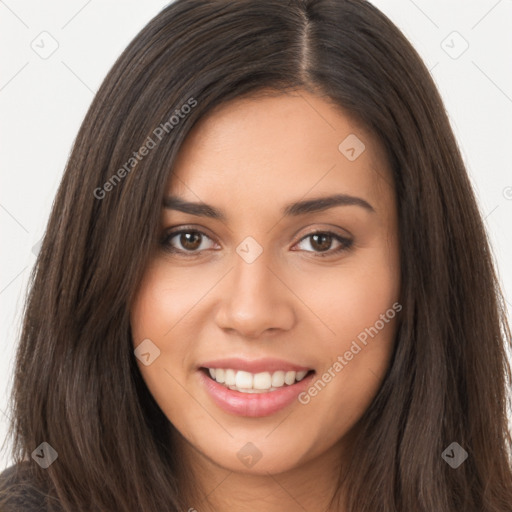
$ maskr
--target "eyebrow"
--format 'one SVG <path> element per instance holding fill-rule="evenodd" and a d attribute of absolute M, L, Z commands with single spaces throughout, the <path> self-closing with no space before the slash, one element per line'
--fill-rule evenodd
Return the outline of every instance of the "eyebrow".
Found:
<path fill-rule="evenodd" d="M 331 208 L 339 206 L 358 206 L 369 212 L 376 213 L 372 205 L 362 198 L 345 194 L 336 194 L 333 195 L 295 202 L 287 205 L 283 208 L 281 212 L 283 216 L 297 216 L 309 213 L 324 211 Z M 170 209 L 179 211 L 193 215 L 207 217 L 225 222 L 228 219 L 223 211 L 211 205 L 199 202 L 189 202 L 177 196 L 169 196 L 164 198 L 163 207 L 166 209 Z"/>

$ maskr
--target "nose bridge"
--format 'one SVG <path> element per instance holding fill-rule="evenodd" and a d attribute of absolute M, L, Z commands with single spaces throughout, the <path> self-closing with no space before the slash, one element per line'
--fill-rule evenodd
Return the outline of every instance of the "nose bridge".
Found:
<path fill-rule="evenodd" d="M 265 251 L 261 247 L 261 251 L 249 242 L 243 242 L 236 249 L 237 255 L 234 259 L 234 267 L 232 279 L 233 292 L 237 295 L 248 298 L 255 297 L 262 293 L 268 293 L 275 283 L 271 282 L 276 278 L 269 268 L 270 262 L 269 251 Z"/>
<path fill-rule="evenodd" d="M 222 296 L 220 309 L 218 310 L 217 321 L 219 327 L 237 330 L 242 335 L 249 337 L 255 336 L 267 329 L 288 329 L 293 321 L 293 309 L 287 289 L 275 274 L 276 270 L 271 270 L 270 251 L 267 251 L 253 239 L 247 238 L 236 249 L 237 253 L 234 258 L 234 267 L 228 278 L 226 293 Z"/>
<path fill-rule="evenodd" d="M 231 278 L 231 284 L 230 297 L 236 302 L 235 307 L 241 309 L 249 307 L 252 303 L 252 308 L 257 308 L 261 311 L 265 308 L 271 308 L 276 287 L 276 278 L 270 270 L 270 252 L 265 250 L 257 242 L 250 240 L 240 243 L 236 250 L 237 254 L 234 259 L 234 265 L 233 274 Z"/>

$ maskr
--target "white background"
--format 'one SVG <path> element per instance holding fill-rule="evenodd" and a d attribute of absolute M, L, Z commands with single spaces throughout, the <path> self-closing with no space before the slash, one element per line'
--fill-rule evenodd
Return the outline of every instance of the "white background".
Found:
<path fill-rule="evenodd" d="M 73 141 L 94 94 L 117 57 L 142 27 L 167 4 L 168 0 L 101 0 L 49 0 L 42 2 L 31 0 L 0 0 L 0 96 L 1 162 L 0 223 L 2 230 L 0 289 L 0 443 L 5 438 L 7 425 L 6 408 L 12 378 L 14 355 L 19 333 L 22 307 L 29 274 L 35 261 L 33 250 L 43 235 L 50 211 Z M 375 4 L 398 25 L 423 57 L 441 92 L 454 130 L 459 142 L 490 236 L 510 315 L 512 308 L 512 243 L 510 224 L 512 217 L 512 176 L 510 158 L 512 139 L 512 0 L 372 0 Z M 54 44 L 59 46 L 52 55 L 43 60 L 33 48 L 50 49 Z M 7 450 L 0 454 L 0 470 L 12 464 Z M 470 44 L 466 51 L 456 58 L 466 44 Z"/>

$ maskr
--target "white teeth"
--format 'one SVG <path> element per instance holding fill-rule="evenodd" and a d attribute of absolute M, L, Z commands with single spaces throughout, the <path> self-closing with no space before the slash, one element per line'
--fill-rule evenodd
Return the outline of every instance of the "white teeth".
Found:
<path fill-rule="evenodd" d="M 281 387 L 284 385 L 285 379 L 285 372 L 283 371 L 277 371 L 273 373 L 272 378 L 272 386 L 275 387 Z"/>
<path fill-rule="evenodd" d="M 266 390 L 270 389 L 271 385 L 271 376 L 269 372 L 264 372 L 256 374 L 255 374 L 253 378 L 253 388 L 257 390 Z"/>
<path fill-rule="evenodd" d="M 238 371 L 236 374 L 235 381 L 235 385 L 237 388 L 250 389 L 253 387 L 253 376 L 251 373 L 244 371 Z"/>
<path fill-rule="evenodd" d="M 255 374 L 241 370 L 237 371 L 232 369 L 210 368 L 208 370 L 211 377 L 219 383 L 233 390 L 250 393 L 257 393 L 273 391 L 286 385 L 291 385 L 302 380 L 308 372 L 307 370 L 295 372 L 296 371 L 288 371 L 262 372 Z"/>
<path fill-rule="evenodd" d="M 296 372 L 294 371 L 287 371 L 285 375 L 285 384 L 290 385 L 291 385 L 295 382 Z"/>
<path fill-rule="evenodd" d="M 305 376 L 307 373 L 307 371 L 300 371 L 296 373 L 296 379 L 297 381 L 301 381 Z"/>
<path fill-rule="evenodd" d="M 225 384 L 229 386 L 230 385 L 235 385 L 236 379 L 236 374 L 234 370 L 232 369 L 226 369 L 225 372 Z"/>

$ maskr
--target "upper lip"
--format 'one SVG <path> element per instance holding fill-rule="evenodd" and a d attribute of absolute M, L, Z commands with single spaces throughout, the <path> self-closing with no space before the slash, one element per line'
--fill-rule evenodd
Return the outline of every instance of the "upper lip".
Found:
<path fill-rule="evenodd" d="M 200 364 L 200 367 L 207 368 L 217 368 L 239 370 L 246 371 L 252 373 L 259 373 L 267 371 L 306 371 L 311 370 L 311 368 L 292 363 L 284 360 L 273 358 L 264 358 L 251 360 L 239 358 L 223 358 L 204 362 Z"/>

